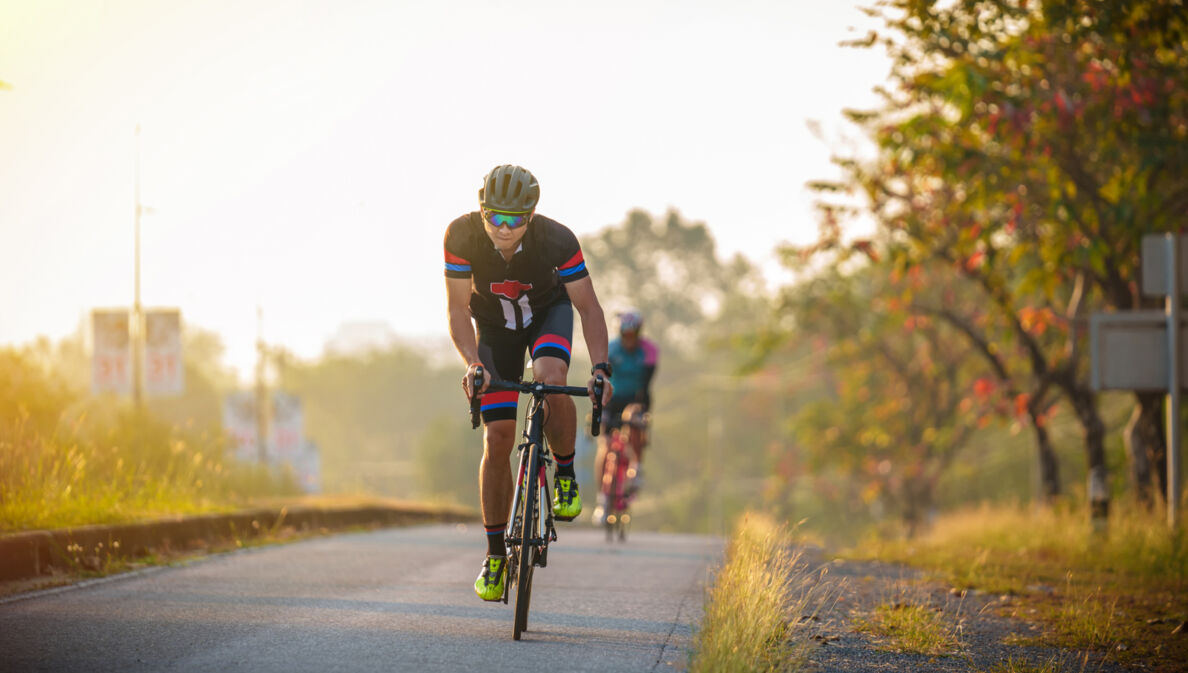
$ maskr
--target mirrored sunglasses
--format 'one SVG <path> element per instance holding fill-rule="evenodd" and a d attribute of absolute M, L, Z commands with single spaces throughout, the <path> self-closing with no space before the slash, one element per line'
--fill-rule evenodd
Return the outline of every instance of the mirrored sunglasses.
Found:
<path fill-rule="evenodd" d="M 531 213 L 525 213 L 513 214 L 484 210 L 483 215 L 485 221 L 495 228 L 502 226 L 506 226 L 510 229 L 516 229 L 528 223 L 531 217 Z"/>

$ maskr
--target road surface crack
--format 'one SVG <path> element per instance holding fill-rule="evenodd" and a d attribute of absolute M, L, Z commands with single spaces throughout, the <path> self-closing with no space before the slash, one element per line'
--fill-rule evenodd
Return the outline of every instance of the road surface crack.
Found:
<path fill-rule="evenodd" d="M 685 593 L 678 607 L 677 613 L 673 621 L 670 629 L 660 649 L 660 652 L 651 670 L 655 671 L 663 660 L 668 645 L 672 638 L 674 632 L 680 622 L 684 607 L 689 598 L 689 594 Z"/>

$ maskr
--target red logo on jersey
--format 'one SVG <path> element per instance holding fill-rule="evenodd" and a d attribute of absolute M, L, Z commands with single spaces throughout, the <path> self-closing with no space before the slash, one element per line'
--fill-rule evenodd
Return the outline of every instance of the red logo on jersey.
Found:
<path fill-rule="evenodd" d="M 522 283 L 517 280 L 504 280 L 506 281 L 495 283 L 490 283 L 490 289 L 491 293 L 499 296 L 505 297 L 510 300 L 515 301 L 524 293 L 533 288 L 532 283 Z"/>

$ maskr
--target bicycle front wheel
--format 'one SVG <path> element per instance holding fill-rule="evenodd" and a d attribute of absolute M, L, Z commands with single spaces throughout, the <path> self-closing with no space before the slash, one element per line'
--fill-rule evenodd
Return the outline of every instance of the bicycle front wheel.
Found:
<path fill-rule="evenodd" d="M 523 496 L 523 508 L 521 520 L 521 541 L 517 572 L 517 593 L 513 636 L 514 640 L 520 640 L 522 632 L 527 630 L 527 621 L 530 603 L 532 578 L 536 549 L 532 541 L 536 531 L 540 504 L 538 500 L 538 472 L 540 468 L 536 446 L 526 448 L 529 452 Z"/>

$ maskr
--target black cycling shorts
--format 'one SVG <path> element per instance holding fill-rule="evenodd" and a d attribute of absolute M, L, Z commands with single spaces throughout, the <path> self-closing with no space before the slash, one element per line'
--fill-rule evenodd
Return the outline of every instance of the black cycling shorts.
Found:
<path fill-rule="evenodd" d="M 517 382 L 521 380 L 524 371 L 525 353 L 529 353 L 533 360 L 543 357 L 559 358 L 569 365 L 573 324 L 573 308 L 568 298 L 553 304 L 537 315 L 527 329 L 513 330 L 476 321 L 480 362 L 499 379 Z M 519 393 L 514 391 L 498 391 L 484 394 L 481 399 L 481 414 L 484 424 L 499 420 L 516 419 Z"/>
<path fill-rule="evenodd" d="M 602 417 L 602 424 L 605 431 L 621 428 L 624 424 L 622 416 L 624 411 L 631 405 L 637 402 L 632 399 L 620 398 L 616 399 L 612 397 L 612 400 L 604 407 Z M 648 404 L 643 404 L 643 409 L 646 413 L 649 409 Z"/>

